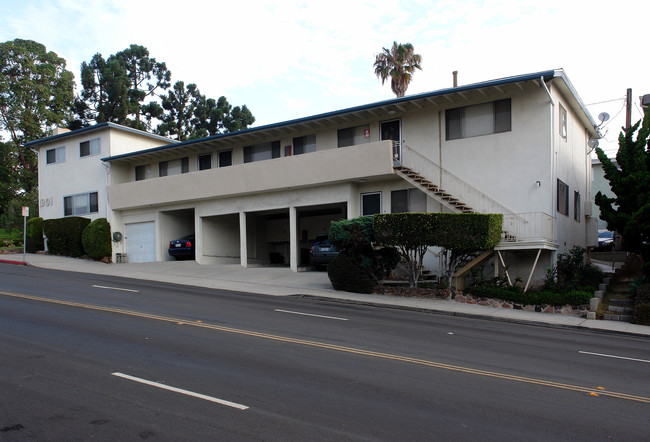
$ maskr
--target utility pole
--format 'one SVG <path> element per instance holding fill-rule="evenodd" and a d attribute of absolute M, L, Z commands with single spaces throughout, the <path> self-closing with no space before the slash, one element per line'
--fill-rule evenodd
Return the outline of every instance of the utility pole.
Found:
<path fill-rule="evenodd" d="M 626 102 L 626 123 L 625 128 L 626 130 L 630 129 L 631 125 L 632 100 L 632 89 L 628 87 L 627 91 Z"/>

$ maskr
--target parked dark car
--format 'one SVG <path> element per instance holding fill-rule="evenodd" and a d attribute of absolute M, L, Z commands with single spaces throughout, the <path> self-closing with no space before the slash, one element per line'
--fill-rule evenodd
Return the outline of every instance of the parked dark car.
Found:
<path fill-rule="evenodd" d="M 327 234 L 317 235 L 310 249 L 311 262 L 316 268 L 329 264 L 339 253 L 331 243 L 329 242 Z"/>
<path fill-rule="evenodd" d="M 191 234 L 183 237 L 179 239 L 170 241 L 168 251 L 169 255 L 173 257 L 177 260 L 190 259 L 195 259 L 195 235 Z"/>

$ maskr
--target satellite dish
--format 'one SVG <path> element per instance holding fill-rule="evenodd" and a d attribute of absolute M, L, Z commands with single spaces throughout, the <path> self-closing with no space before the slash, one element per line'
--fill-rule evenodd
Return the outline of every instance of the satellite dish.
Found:
<path fill-rule="evenodd" d="M 601 122 L 601 124 L 609 120 L 610 116 L 608 113 L 604 112 L 603 112 L 598 115 L 598 118 Z"/>
<path fill-rule="evenodd" d="M 596 139 L 592 138 L 588 140 L 588 145 L 592 150 L 599 146 L 599 141 Z"/>

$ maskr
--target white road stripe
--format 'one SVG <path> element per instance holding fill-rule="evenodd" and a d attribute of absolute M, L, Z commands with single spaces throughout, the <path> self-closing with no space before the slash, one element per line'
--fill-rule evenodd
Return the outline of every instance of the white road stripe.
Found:
<path fill-rule="evenodd" d="M 299 315 L 309 316 L 322 318 L 335 320 L 348 321 L 348 319 L 336 317 L 328 316 L 313 314 L 299 312 L 283 310 L 279 309 L 275 309 L 276 312 L 280 312 Z"/>
<path fill-rule="evenodd" d="M 579 351 L 579 353 L 604 357 L 620 359 L 634 361 L 641 362 L 650 363 L 650 360 L 639 359 L 612 355 L 596 353 L 581 351 Z"/>
<path fill-rule="evenodd" d="M 114 290 L 125 291 L 129 292 L 133 292 L 137 293 L 139 291 L 137 290 L 129 289 L 116 287 L 112 287 L 96 285 L 93 285 L 92 287 L 105 289 Z"/>
<path fill-rule="evenodd" d="M 170 386 L 156 382 L 143 379 L 117 372 L 113 372 L 112 375 L 137 382 L 151 386 L 171 391 L 206 400 L 241 410 L 247 410 L 249 407 L 243 405 L 209 396 Z"/>

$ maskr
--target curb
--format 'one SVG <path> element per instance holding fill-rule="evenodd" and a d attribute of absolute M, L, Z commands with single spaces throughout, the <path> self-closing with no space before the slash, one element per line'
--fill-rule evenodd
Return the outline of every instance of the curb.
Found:
<path fill-rule="evenodd" d="M 26 266 L 28 262 L 22 261 L 8 260 L 4 259 L 0 259 L 0 263 L 16 265 L 22 265 Z"/>
<path fill-rule="evenodd" d="M 321 296 L 305 294 L 295 294 L 288 297 L 305 298 L 347 304 L 364 305 L 379 308 L 393 309 L 407 311 L 432 314 L 437 315 L 450 316 L 481 320 L 539 327 L 592 332 L 601 334 L 614 335 L 620 335 L 632 337 L 648 337 L 648 335 L 631 331 L 615 330 L 588 327 L 581 324 L 564 324 L 504 317 L 500 316 L 495 316 L 437 309 L 430 309 L 419 307 L 414 307 L 371 302 L 341 298 L 332 298 Z"/>

